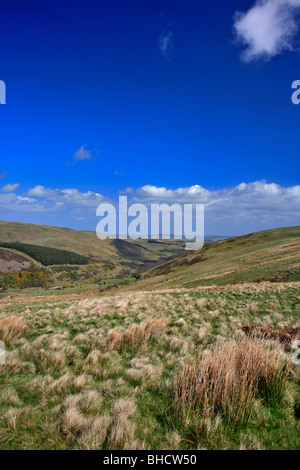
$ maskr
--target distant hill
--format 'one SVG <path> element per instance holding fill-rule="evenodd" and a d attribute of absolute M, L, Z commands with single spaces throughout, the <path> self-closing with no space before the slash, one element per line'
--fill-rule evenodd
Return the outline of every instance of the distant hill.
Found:
<path fill-rule="evenodd" d="M 111 260 L 119 256 L 118 250 L 110 240 L 99 240 L 94 232 L 71 230 L 73 229 L 42 225 L 14 222 L 10 222 L 0 221 L 0 242 L 19 242 L 73 251 L 81 255 L 91 257 L 100 261 L 107 260 Z"/>
<path fill-rule="evenodd" d="M 94 231 L 83 231 L 51 226 L 14 222 L 0 221 L 0 242 L 17 242 L 43 246 L 71 251 L 87 257 L 94 261 L 103 262 L 108 262 L 108 264 L 114 264 L 126 260 L 132 261 L 137 258 L 141 260 L 146 259 L 153 259 L 157 258 L 158 248 L 147 246 L 147 242 L 137 240 L 136 242 L 120 240 L 99 240 Z M 172 250 L 178 252 L 182 247 L 172 244 Z M 166 249 L 166 243 L 160 243 L 160 249 Z"/>
<path fill-rule="evenodd" d="M 100 277 L 111 277 L 128 275 L 154 265 L 183 250 L 183 243 L 163 241 L 151 245 L 147 240 L 126 241 L 122 240 L 99 240 L 94 231 L 79 231 L 66 228 L 15 222 L 0 221 L 0 246 L 6 244 L 6 250 L 0 250 L 0 261 L 6 269 L 8 256 L 10 257 L 10 265 L 14 271 L 4 272 L 0 270 L 0 280 L 9 277 L 9 285 L 15 284 L 15 277 L 19 284 L 22 275 L 14 274 L 16 265 L 20 267 L 19 271 L 25 271 L 20 263 L 20 256 L 26 254 L 31 256 L 29 274 L 24 275 L 22 286 L 26 285 L 26 275 L 30 280 L 30 286 L 34 283 L 45 284 L 45 280 L 55 282 L 65 280 L 73 280 L 96 279 Z M 71 266 L 50 266 L 55 264 L 60 265 L 67 263 L 62 263 L 59 255 L 57 263 L 53 257 L 53 250 L 50 260 L 51 249 L 65 250 L 69 253 Z M 49 266 L 47 277 L 43 276 L 43 280 L 31 281 L 35 274 L 42 272 L 45 265 Z M 82 267 L 81 256 L 88 261 L 87 265 Z M 75 262 L 76 256 L 79 260 L 77 266 L 72 266 Z M 30 245 L 35 245 L 34 251 L 29 251 Z M 47 262 L 42 262 L 47 252 Z M 37 249 L 42 256 L 36 256 Z M 23 248 L 15 243 L 22 243 Z M 38 266 L 35 261 L 42 261 Z M 12 248 L 8 254 L 8 247 Z"/>
<path fill-rule="evenodd" d="M 246 282 L 259 282 L 264 280 L 273 281 L 287 281 L 300 280 L 300 227 L 290 227 L 258 232 L 243 236 L 223 240 L 205 245 L 202 250 L 184 252 L 163 263 L 144 274 L 144 279 L 139 282 L 139 289 L 176 288 L 189 288 L 208 285 L 222 285 Z"/>
<path fill-rule="evenodd" d="M 199 286 L 235 284 L 244 282 L 277 281 L 289 281 L 300 280 L 300 227 L 283 228 L 259 232 L 239 237 L 228 238 L 219 240 L 217 236 L 209 236 L 203 249 L 195 251 L 184 251 L 183 241 L 154 240 L 99 240 L 94 232 L 73 230 L 66 228 L 2 221 L 0 225 L 0 244 L 18 242 L 69 251 L 84 256 L 88 261 L 88 265 L 46 266 L 16 250 L 5 248 L 0 249 L 0 285 L 24 286 L 68 284 L 86 281 L 93 282 L 99 280 L 136 276 L 139 272 L 140 280 L 124 289 L 156 289 L 191 288 Z"/>
<path fill-rule="evenodd" d="M 84 265 L 88 264 L 88 259 L 77 253 L 65 250 L 37 245 L 15 242 L 0 242 L 0 248 L 6 248 L 18 251 L 27 255 L 44 266 L 59 265 Z"/>

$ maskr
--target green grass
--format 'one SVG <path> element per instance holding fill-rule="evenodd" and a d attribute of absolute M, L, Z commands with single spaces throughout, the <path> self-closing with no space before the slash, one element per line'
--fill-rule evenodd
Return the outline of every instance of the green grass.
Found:
<path fill-rule="evenodd" d="M 300 227 L 290 227 L 286 228 L 264 231 L 208 244 L 201 250 L 185 252 L 176 256 L 145 273 L 144 278 L 140 283 L 140 288 L 146 289 L 183 288 L 190 289 L 200 286 L 241 284 L 239 283 L 268 281 L 273 282 L 285 282 L 298 281 L 300 277 Z"/>
<path fill-rule="evenodd" d="M 186 362 L 222 342 L 239 341 L 243 335 L 241 329 L 243 325 L 257 322 L 282 328 L 289 328 L 299 325 L 300 311 L 299 285 L 274 285 L 267 285 L 172 293 L 144 293 L 138 292 L 63 302 L 44 301 L 25 304 L 3 304 L 0 316 L 0 339 L 3 334 L 3 322 L 8 316 L 22 320 L 24 328 L 18 323 L 12 329 L 13 333 L 7 343 L 7 365 L 0 368 L 0 449 L 84 449 L 88 448 L 111 449 L 240 449 L 296 449 L 300 447 L 299 422 L 294 411 L 300 397 L 299 368 L 295 366 L 281 393 L 262 401 L 265 391 L 261 389 L 253 404 L 249 421 L 234 426 L 218 413 L 211 415 L 209 421 L 200 414 L 192 414 L 188 421 L 175 411 L 173 405 L 175 385 Z M 153 334 L 144 333 L 143 328 L 152 317 L 159 320 L 153 323 Z M 290 352 L 281 350 L 283 360 L 290 360 Z"/>

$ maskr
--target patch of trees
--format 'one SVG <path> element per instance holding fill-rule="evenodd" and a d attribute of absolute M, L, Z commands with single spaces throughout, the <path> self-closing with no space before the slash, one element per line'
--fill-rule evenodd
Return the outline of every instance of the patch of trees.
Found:
<path fill-rule="evenodd" d="M 27 244 L 16 242 L 8 242 L 4 243 L 0 243 L 0 247 L 14 249 L 25 254 L 29 256 L 40 263 L 45 266 L 54 265 L 84 265 L 88 264 L 88 260 L 83 256 L 76 253 L 65 250 L 35 245 Z"/>

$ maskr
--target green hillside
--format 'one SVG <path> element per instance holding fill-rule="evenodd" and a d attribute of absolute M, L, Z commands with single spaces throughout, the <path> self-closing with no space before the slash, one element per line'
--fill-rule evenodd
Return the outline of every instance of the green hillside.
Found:
<path fill-rule="evenodd" d="M 10 248 L 26 254 L 35 260 L 39 262 L 44 266 L 55 265 L 84 265 L 88 263 L 88 259 L 76 253 L 65 250 L 61 250 L 54 248 L 45 247 L 37 245 L 27 244 L 14 242 L 0 243 L 0 248 Z"/>
<path fill-rule="evenodd" d="M 101 288 L 105 289 L 116 282 L 106 283 L 107 279 L 114 280 L 118 278 L 136 276 L 136 273 L 164 261 L 173 255 L 183 250 L 183 243 L 163 241 L 151 245 L 147 240 L 126 241 L 118 239 L 112 240 L 99 240 L 95 232 L 83 231 L 78 231 L 66 228 L 11 222 L 0 221 L 0 247 L 6 247 L 6 251 L 0 250 L 0 287 L 14 287 L 43 286 L 50 285 L 55 286 L 62 285 L 70 288 L 77 287 L 79 283 L 93 284 L 105 279 L 105 283 Z M 28 254 L 31 258 L 30 266 L 24 266 L 19 259 L 21 254 Z M 42 264 L 38 267 L 34 260 Z M 49 267 L 44 273 L 44 265 Z M 11 249 L 8 256 L 7 248 Z M 5 259 L 9 256 L 9 261 Z M 1 269 L 1 261 L 3 265 Z"/>
<path fill-rule="evenodd" d="M 87 266 L 59 266 L 51 268 L 49 279 L 70 284 L 68 281 L 111 279 L 134 276 L 138 272 L 144 271 L 141 281 L 125 285 L 124 289 L 156 289 L 193 288 L 201 286 L 234 284 L 246 282 L 258 282 L 266 280 L 271 282 L 300 280 L 300 227 L 290 227 L 264 231 L 213 242 L 206 244 L 202 250 L 192 251 L 183 251 L 182 242 L 160 241 L 150 244 L 148 240 L 125 241 L 121 240 L 99 240 L 94 232 L 77 231 L 65 228 L 9 222 L 0 222 L 0 244 L 20 242 L 69 251 L 85 257 L 89 262 Z M 101 285 L 102 289 L 114 287 L 115 282 Z"/>
<path fill-rule="evenodd" d="M 107 273 L 110 278 L 88 277 L 98 275 L 96 262 L 90 260 L 87 266 L 53 266 L 46 268 L 16 250 L 0 247 L 0 270 L 10 281 L 10 290 L 0 293 L 0 340 L 6 344 L 6 364 L 0 367 L 0 449 L 59 449 L 63 450 L 152 449 L 172 450 L 219 449 L 260 450 L 299 449 L 299 417 L 300 403 L 299 370 L 292 345 L 299 337 L 300 298 L 298 282 L 278 282 L 299 280 L 300 254 L 300 226 L 262 232 L 212 243 L 199 251 L 183 253 L 135 278 L 117 279 L 114 272 Z M 140 247 L 121 240 L 110 242 L 112 252 L 118 253 L 123 262 L 134 263 L 139 249 L 148 254 L 148 245 L 163 248 L 162 244 L 142 242 Z M 78 273 L 84 277 L 70 287 L 62 285 L 73 282 Z M 52 287 L 47 286 L 47 276 L 51 276 Z M 165 249 L 172 249 L 169 241 Z"/>
<path fill-rule="evenodd" d="M 164 263 L 148 271 L 139 285 L 141 289 L 158 288 L 193 288 L 198 286 L 235 284 L 244 282 L 277 281 L 293 281 L 300 280 L 300 227 L 290 227 L 259 232 L 239 237 L 224 240 L 206 245 L 202 250 L 184 252 Z"/>
<path fill-rule="evenodd" d="M 59 227 L 13 222 L 0 221 L 0 243 L 15 242 L 38 245 L 42 246 L 71 251 L 87 257 L 94 261 L 101 262 L 106 262 L 110 265 L 119 263 L 125 260 L 137 260 L 142 261 L 146 259 L 156 259 L 182 251 L 182 244 L 162 241 L 155 244 L 149 244 L 147 240 L 126 241 L 122 240 L 99 240 L 94 231 L 82 231 Z"/>
<path fill-rule="evenodd" d="M 117 259 L 119 255 L 118 249 L 114 245 L 111 240 L 99 240 L 95 232 L 83 231 L 78 231 L 66 228 L 32 224 L 0 221 L 0 242 L 18 242 L 43 246 L 72 251 L 84 256 L 92 257 L 96 260 L 100 261 Z"/>

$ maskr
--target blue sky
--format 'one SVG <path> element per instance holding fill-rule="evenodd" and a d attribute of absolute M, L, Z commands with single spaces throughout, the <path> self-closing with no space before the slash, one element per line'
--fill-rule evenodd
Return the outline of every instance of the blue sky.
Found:
<path fill-rule="evenodd" d="M 256 230 L 300 223 L 299 140 L 300 108 L 291 103 L 291 83 L 299 78 L 299 0 L 266 0 L 257 4 L 252 0 L 216 0 L 212 2 L 197 0 L 58 0 L 30 1 L 0 0 L 1 78 L 6 84 L 6 105 L 0 105 L 0 211 L 0 219 L 57 225 L 94 230 L 97 222 L 94 210 L 101 199 L 116 199 L 120 191 L 126 191 L 135 200 L 165 199 L 177 201 L 182 187 L 187 198 L 196 193 L 198 202 L 208 203 L 206 232 L 235 235 Z"/>

